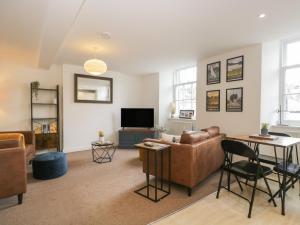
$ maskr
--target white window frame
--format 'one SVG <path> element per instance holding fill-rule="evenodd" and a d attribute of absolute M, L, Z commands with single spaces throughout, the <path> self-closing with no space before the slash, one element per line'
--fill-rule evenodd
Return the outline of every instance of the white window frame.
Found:
<path fill-rule="evenodd" d="M 284 116 L 285 108 L 285 82 L 285 75 L 287 70 L 289 69 L 296 68 L 300 68 L 300 64 L 297 64 L 289 66 L 285 65 L 287 64 L 286 59 L 287 61 L 287 45 L 291 43 L 300 41 L 300 37 L 296 38 L 285 40 L 281 42 L 281 47 L 280 68 L 280 72 L 279 89 L 280 93 L 279 97 L 280 97 L 279 101 L 281 108 L 281 112 L 279 116 L 280 116 L 281 124 L 292 126 L 300 126 L 300 120 L 285 120 Z"/>
<path fill-rule="evenodd" d="M 196 119 L 197 99 L 197 65 L 193 65 L 191 66 L 190 66 L 178 69 L 174 71 L 173 78 L 173 102 L 175 103 L 176 107 L 176 111 L 178 112 L 176 116 L 179 116 L 179 112 L 180 112 L 178 108 L 177 107 L 176 92 L 176 88 L 180 86 L 195 84 L 196 86 L 195 104 L 196 105 L 194 111 L 194 118 L 192 119 Z M 175 82 L 175 78 L 177 74 L 179 71 L 191 68 L 192 68 L 195 67 L 196 69 L 196 80 L 191 82 L 187 82 L 176 84 Z M 193 101 L 193 98 L 189 99 L 185 99 L 183 100 L 189 101 Z"/>

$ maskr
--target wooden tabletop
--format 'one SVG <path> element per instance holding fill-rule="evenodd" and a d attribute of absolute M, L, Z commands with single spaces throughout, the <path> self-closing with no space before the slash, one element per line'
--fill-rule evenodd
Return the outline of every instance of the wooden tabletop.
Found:
<path fill-rule="evenodd" d="M 248 137 L 252 135 L 230 135 L 225 137 L 228 139 L 233 140 L 242 141 L 260 144 L 265 145 L 280 147 L 290 147 L 296 145 L 300 143 L 300 138 L 288 137 L 278 137 L 278 139 L 274 140 L 263 140 L 256 138 L 250 137 Z"/>
<path fill-rule="evenodd" d="M 170 145 L 163 144 L 151 142 L 152 145 L 153 143 L 153 146 L 147 146 L 143 143 L 135 144 L 136 149 L 137 148 L 140 148 L 149 150 L 154 151 L 160 151 L 170 148 Z"/>

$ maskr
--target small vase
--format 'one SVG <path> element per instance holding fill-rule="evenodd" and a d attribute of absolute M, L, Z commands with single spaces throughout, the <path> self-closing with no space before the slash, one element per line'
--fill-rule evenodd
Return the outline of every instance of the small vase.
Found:
<path fill-rule="evenodd" d="M 268 135 L 268 129 L 263 129 L 265 128 L 261 129 L 261 135 L 265 135 L 264 136 Z"/>
<path fill-rule="evenodd" d="M 105 141 L 104 137 L 99 137 L 99 141 L 103 143 Z"/>

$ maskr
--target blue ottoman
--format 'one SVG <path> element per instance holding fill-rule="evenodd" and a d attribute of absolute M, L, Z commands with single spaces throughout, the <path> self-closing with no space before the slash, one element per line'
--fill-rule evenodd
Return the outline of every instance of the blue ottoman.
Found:
<path fill-rule="evenodd" d="M 67 172 L 68 167 L 67 163 L 67 159 L 65 153 L 61 152 L 48 152 L 50 153 L 46 153 L 38 155 L 32 160 L 32 164 L 33 176 L 34 178 L 44 180 L 51 179 L 59 177 L 63 175 Z"/>

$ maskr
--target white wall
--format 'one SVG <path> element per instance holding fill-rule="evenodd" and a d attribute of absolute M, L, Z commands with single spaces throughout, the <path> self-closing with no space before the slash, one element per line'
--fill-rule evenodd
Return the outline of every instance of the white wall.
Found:
<path fill-rule="evenodd" d="M 83 68 L 79 66 L 69 65 L 63 65 L 63 115 L 64 121 L 63 125 L 64 129 L 64 151 L 67 152 L 88 149 L 91 142 L 98 139 L 98 131 L 103 129 L 106 138 L 117 142 L 117 132 L 120 128 L 120 108 L 125 107 L 140 107 L 143 105 L 141 92 L 142 90 L 142 80 L 141 76 L 134 76 L 122 74 L 118 72 L 109 71 L 104 76 L 113 78 L 113 104 L 74 103 L 74 73 L 84 73 Z"/>
<path fill-rule="evenodd" d="M 159 122 L 160 126 L 164 126 L 167 125 L 167 121 L 171 114 L 170 115 L 171 109 L 171 104 L 173 101 L 173 72 L 175 71 L 163 71 L 159 73 Z"/>
<path fill-rule="evenodd" d="M 139 107 L 150 108 L 154 108 L 154 113 L 155 111 L 154 118 L 154 123 L 156 126 L 159 125 L 159 74 L 157 73 L 153 73 L 155 74 L 150 74 L 141 76 L 141 92 L 139 96 L 140 96 L 142 105 Z"/>
<path fill-rule="evenodd" d="M 265 122 L 275 126 L 279 121 L 279 114 L 276 112 L 279 108 L 279 88 L 280 66 L 280 41 L 276 41 L 272 42 L 262 43 L 262 60 L 261 93 L 261 122 Z"/>
<path fill-rule="evenodd" d="M 198 128 L 202 128 L 216 125 L 220 126 L 222 132 L 229 134 L 242 134 L 257 133 L 260 128 L 260 107 L 261 85 L 261 45 L 254 45 L 241 49 L 215 56 L 198 62 L 197 100 L 197 120 Z M 244 55 L 244 80 L 231 82 L 226 82 L 226 60 L 230 58 L 239 56 Z M 243 87 L 243 112 L 226 112 L 226 88 L 236 88 L 238 87 Z M 207 64 L 217 61 L 221 61 L 221 84 L 206 85 L 206 68 Z M 206 112 L 206 90 L 220 90 L 220 112 Z"/>
<path fill-rule="evenodd" d="M 12 64 L 0 63 L 0 131 L 23 130 L 31 130 L 31 125 L 30 120 L 31 116 L 30 101 L 30 83 L 34 81 L 39 81 L 41 86 L 47 88 L 54 88 L 56 84 L 61 85 L 61 66 L 55 65 L 51 66 L 50 70 L 45 70 L 33 68 L 26 67 Z"/>

